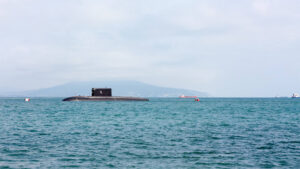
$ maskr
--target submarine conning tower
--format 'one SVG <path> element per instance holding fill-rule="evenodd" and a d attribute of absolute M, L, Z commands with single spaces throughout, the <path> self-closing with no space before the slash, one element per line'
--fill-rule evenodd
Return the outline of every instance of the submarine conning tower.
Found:
<path fill-rule="evenodd" d="M 110 88 L 92 88 L 92 96 L 112 96 L 112 89 Z"/>

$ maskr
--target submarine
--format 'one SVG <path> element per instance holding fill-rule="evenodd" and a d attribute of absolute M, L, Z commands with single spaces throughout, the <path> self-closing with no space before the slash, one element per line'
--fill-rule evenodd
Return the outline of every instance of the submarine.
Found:
<path fill-rule="evenodd" d="M 122 96 L 112 96 L 112 89 L 110 88 L 92 88 L 92 92 L 91 96 L 73 96 L 65 98 L 61 101 L 149 101 L 149 99 L 145 98 L 138 97 Z"/>

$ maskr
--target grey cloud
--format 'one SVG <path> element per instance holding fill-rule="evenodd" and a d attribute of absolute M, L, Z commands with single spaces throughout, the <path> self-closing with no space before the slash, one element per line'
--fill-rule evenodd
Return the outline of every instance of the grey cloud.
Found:
<path fill-rule="evenodd" d="M 294 67 L 299 60 L 299 54 L 300 26 L 298 21 L 300 16 L 299 7 L 300 3 L 294 0 L 288 2 L 279 0 L 273 1 L 199 1 L 193 0 L 183 1 L 179 0 L 173 1 L 123 1 L 119 0 L 95 1 L 91 0 L 85 1 L 39 1 L 35 0 L 13 1 L 1 0 L 0 5 L 0 77 L 2 82 L 0 88 L 11 89 L 24 89 L 46 87 L 67 82 L 97 78 L 133 79 L 163 86 L 194 89 L 221 96 L 272 96 L 272 92 L 277 94 L 286 95 L 292 90 L 300 90 L 297 86 L 288 84 L 284 85 L 280 78 L 295 84 L 299 83 L 299 76 Z M 264 89 L 269 85 L 279 84 L 287 89 L 281 89 L 280 94 L 276 91 L 279 87 Z M 269 70 L 274 70 L 278 76 L 271 76 Z M 30 84 L 26 86 L 19 82 Z M 256 78 L 260 80 L 254 83 Z"/>

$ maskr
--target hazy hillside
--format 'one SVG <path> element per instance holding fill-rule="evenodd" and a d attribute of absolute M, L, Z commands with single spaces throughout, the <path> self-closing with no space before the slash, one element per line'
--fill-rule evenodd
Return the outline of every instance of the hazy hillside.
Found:
<path fill-rule="evenodd" d="M 63 97 L 79 95 L 91 95 L 91 88 L 96 87 L 107 87 L 112 88 L 112 94 L 115 96 L 132 96 L 155 97 L 177 97 L 182 94 L 187 95 L 194 95 L 204 97 L 208 95 L 206 93 L 192 90 L 180 89 L 161 87 L 134 81 L 111 81 L 107 82 L 75 82 L 43 89 L 29 91 L 14 93 L 9 93 L 4 95 L 17 96 L 24 96 L 59 97 Z"/>

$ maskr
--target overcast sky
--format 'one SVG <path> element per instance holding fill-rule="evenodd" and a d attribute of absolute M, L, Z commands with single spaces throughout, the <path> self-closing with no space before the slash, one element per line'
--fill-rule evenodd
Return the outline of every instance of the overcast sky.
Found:
<path fill-rule="evenodd" d="M 207 92 L 214 96 L 250 97 L 257 96 L 288 96 L 295 92 L 300 92 L 300 0 L 294 0 L 163 0 L 42 0 L 0 0 L 0 91 L 23 90 L 48 87 L 74 81 L 88 81 L 116 79 L 135 80 L 161 86 L 191 89 Z"/>

